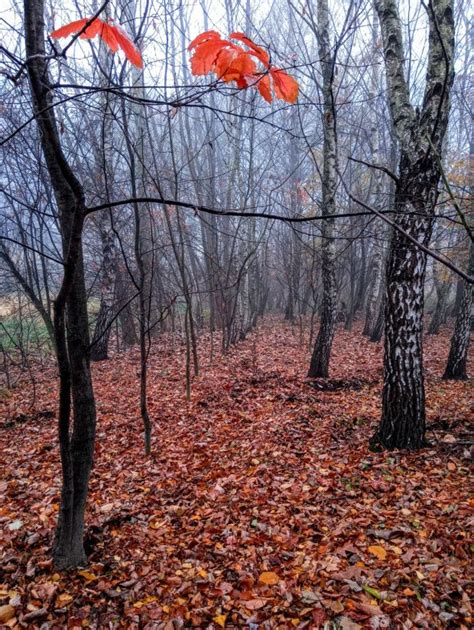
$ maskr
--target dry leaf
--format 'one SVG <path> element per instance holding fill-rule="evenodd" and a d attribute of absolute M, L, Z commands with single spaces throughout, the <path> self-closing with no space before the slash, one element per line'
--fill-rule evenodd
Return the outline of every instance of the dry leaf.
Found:
<path fill-rule="evenodd" d="M 225 627 L 227 616 L 226 614 L 221 614 L 214 617 L 213 616 L 213 621 L 223 628 Z"/>
<path fill-rule="evenodd" d="M 383 547 L 379 545 L 373 545 L 368 547 L 368 551 L 372 554 L 377 557 L 381 560 L 385 560 L 387 556 L 387 552 L 384 547 Z"/>
<path fill-rule="evenodd" d="M 269 585 L 276 585 L 279 581 L 279 577 L 276 573 L 272 572 L 262 572 L 259 577 L 258 581 L 262 584 Z"/>

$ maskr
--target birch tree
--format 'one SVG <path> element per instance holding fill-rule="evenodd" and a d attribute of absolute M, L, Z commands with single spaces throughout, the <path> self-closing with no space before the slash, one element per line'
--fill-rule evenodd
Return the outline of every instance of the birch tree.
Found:
<path fill-rule="evenodd" d="M 386 279 L 384 374 L 381 421 L 373 441 L 387 448 L 417 449 L 425 444 L 425 399 L 422 346 L 424 281 L 426 266 L 426 253 L 406 237 L 408 235 L 426 247 L 429 243 L 433 225 L 440 175 L 438 157 L 441 153 L 449 116 L 449 98 L 454 76 L 453 67 L 454 33 L 453 0 L 430 0 L 427 5 L 429 51 L 423 101 L 419 111 L 411 101 L 405 67 L 406 54 L 402 37 L 402 27 L 396 0 L 376 0 L 375 4 L 381 26 L 389 104 L 394 127 L 399 142 L 400 152 L 398 180 L 395 193 L 396 228 L 393 232 L 387 264 Z"/>

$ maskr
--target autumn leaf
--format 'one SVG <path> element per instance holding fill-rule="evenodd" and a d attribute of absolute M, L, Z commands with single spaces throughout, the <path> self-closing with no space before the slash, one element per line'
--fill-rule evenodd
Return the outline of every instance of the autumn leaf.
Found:
<path fill-rule="evenodd" d="M 273 79 L 275 93 L 277 97 L 290 103 L 296 103 L 298 96 L 298 85 L 295 79 L 282 70 L 276 69 L 271 69 L 270 72 Z"/>
<path fill-rule="evenodd" d="M 228 36 L 232 39 L 236 39 L 246 44 L 251 50 L 251 54 L 255 55 L 267 68 L 270 67 L 270 59 L 268 53 L 262 48 L 254 43 L 251 39 L 247 37 L 242 33 L 238 32 L 234 32 Z"/>
<path fill-rule="evenodd" d="M 252 610 L 257 610 L 265 606 L 267 602 L 265 601 L 267 600 L 259 599 L 251 599 L 244 602 L 244 605 L 247 609 Z"/>
<path fill-rule="evenodd" d="M 148 596 L 144 598 L 144 599 L 136 601 L 133 605 L 134 607 L 139 609 L 157 600 L 157 596 Z"/>
<path fill-rule="evenodd" d="M 387 552 L 384 547 L 383 547 L 379 545 L 373 545 L 368 547 L 368 551 L 372 554 L 377 557 L 381 560 L 385 560 L 387 555 Z"/>
<path fill-rule="evenodd" d="M 64 593 L 57 596 L 56 601 L 56 607 L 61 608 L 67 605 L 73 601 L 73 596 L 67 593 Z"/>
<path fill-rule="evenodd" d="M 140 53 L 134 44 L 120 27 L 103 21 L 99 18 L 88 17 L 71 22 L 54 31 L 49 35 L 54 39 L 58 39 L 67 37 L 74 34 L 80 33 L 79 39 L 91 39 L 97 36 L 101 37 L 104 42 L 114 53 L 121 49 L 129 61 L 138 68 L 143 68 L 143 61 Z M 90 21 L 90 25 L 86 26 Z"/>
<path fill-rule="evenodd" d="M 376 589 L 367 585 L 362 585 L 363 590 L 373 597 L 377 599 L 382 599 L 381 593 Z"/>
<path fill-rule="evenodd" d="M 213 616 L 213 621 L 223 628 L 225 627 L 227 616 L 226 614 L 221 614 L 214 617 Z"/>
<path fill-rule="evenodd" d="M 90 572 L 86 570 L 81 570 L 79 571 L 78 572 L 78 576 L 79 575 L 85 579 L 88 582 L 94 581 L 98 579 L 97 576 Z"/>
<path fill-rule="evenodd" d="M 278 583 L 279 581 L 279 577 L 276 573 L 272 572 L 262 572 L 259 577 L 259 583 L 267 585 L 274 585 Z"/>

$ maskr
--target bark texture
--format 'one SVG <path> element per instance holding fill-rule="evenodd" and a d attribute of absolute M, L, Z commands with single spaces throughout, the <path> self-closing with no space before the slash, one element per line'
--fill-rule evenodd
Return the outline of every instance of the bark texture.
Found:
<path fill-rule="evenodd" d="M 324 135 L 323 158 L 322 207 L 323 215 L 327 217 L 334 216 L 336 209 L 337 163 L 337 143 L 335 111 L 333 97 L 334 63 L 329 34 L 329 13 L 327 0 L 319 0 L 317 5 L 318 41 L 318 46 L 323 78 L 323 127 Z M 328 218 L 323 221 L 322 234 L 322 269 L 323 291 L 320 326 L 312 354 L 308 376 L 313 378 L 329 376 L 329 364 L 336 323 L 336 286 L 335 263 L 335 243 L 333 237 L 334 219 Z"/>
<path fill-rule="evenodd" d="M 440 175 L 436 153 L 440 156 L 449 115 L 449 95 L 453 79 L 454 24 L 452 0 L 431 0 L 426 7 L 429 25 L 429 54 L 424 97 L 421 111 L 416 110 L 411 103 L 404 65 L 405 55 L 397 0 L 376 0 L 375 4 L 381 27 L 390 111 L 400 147 L 399 179 L 395 190 L 395 219 L 398 229 L 393 232 L 387 265 L 386 279 L 384 379 L 381 422 L 373 441 L 386 448 L 418 449 L 425 444 L 425 401 L 422 346 L 424 282 L 427 255 L 405 237 L 400 229 L 427 247 L 430 241 Z"/>
<path fill-rule="evenodd" d="M 61 149 L 56 123 L 49 84 L 44 45 L 44 0 L 24 0 L 25 36 L 28 74 L 30 83 L 34 113 L 40 130 L 43 153 L 57 202 L 64 262 L 64 273 L 62 283 L 54 304 L 54 328 L 60 384 L 59 409 L 59 435 L 62 469 L 61 503 L 53 550 L 54 561 L 58 568 L 74 567 L 85 561 L 85 554 L 83 545 L 84 525 L 84 516 L 90 472 L 92 467 L 95 435 L 95 404 L 89 362 L 89 337 L 86 294 L 82 253 L 82 232 L 85 206 L 82 186 L 76 178 Z M 72 433 L 70 429 L 71 410 L 73 420 Z"/>

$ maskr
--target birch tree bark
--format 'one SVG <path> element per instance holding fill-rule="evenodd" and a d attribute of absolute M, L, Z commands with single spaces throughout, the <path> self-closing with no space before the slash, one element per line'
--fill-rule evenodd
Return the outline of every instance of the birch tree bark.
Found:
<path fill-rule="evenodd" d="M 429 27 L 429 47 L 427 71 L 423 102 L 420 112 L 411 104 L 408 84 L 405 75 L 405 56 L 397 0 L 376 0 L 375 4 L 381 27 L 390 111 L 400 148 L 399 177 L 395 193 L 395 222 L 409 235 L 425 246 L 429 245 L 438 193 L 440 174 L 435 152 L 441 153 L 449 115 L 449 95 L 453 80 L 454 23 L 453 18 L 453 0 L 430 0 L 426 8 Z M 418 449 L 425 444 L 425 398 L 422 349 L 424 283 L 427 255 L 397 230 L 393 231 L 387 264 L 386 281 L 384 380 L 382 400 L 382 418 L 372 442 L 386 448 Z"/>
<path fill-rule="evenodd" d="M 323 215 L 327 217 L 323 222 L 322 233 L 322 265 L 323 295 L 320 326 L 312 354 L 308 376 L 313 378 L 322 377 L 328 377 L 330 356 L 335 329 L 336 312 L 335 243 L 333 237 L 333 216 L 336 211 L 335 203 L 337 180 L 337 154 L 335 109 L 333 97 L 334 59 L 330 46 L 329 25 L 329 12 L 327 0 L 318 0 L 317 9 L 318 45 L 323 81 L 323 129 L 324 137 L 323 154 L 322 209 Z"/>
<path fill-rule="evenodd" d="M 110 219 L 110 210 L 105 210 L 99 213 L 97 220 L 102 252 L 102 267 L 100 275 L 100 306 L 91 344 L 91 361 L 105 361 L 108 357 L 108 347 L 115 304 L 115 288 L 116 268 L 114 235 Z M 105 91 L 101 94 L 102 118 L 102 126 L 96 160 L 104 200 L 111 201 L 110 191 L 113 186 L 114 173 L 111 162 L 113 153 L 113 135 L 112 123 L 113 117 L 111 95 L 105 90 L 108 86 L 108 75 L 111 70 L 111 56 L 102 41 L 99 48 L 99 60 L 104 72 L 100 77 L 100 85 Z M 110 7 L 106 6 L 105 15 L 107 19 L 111 19 Z"/>

